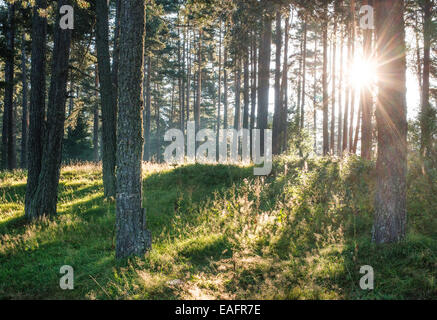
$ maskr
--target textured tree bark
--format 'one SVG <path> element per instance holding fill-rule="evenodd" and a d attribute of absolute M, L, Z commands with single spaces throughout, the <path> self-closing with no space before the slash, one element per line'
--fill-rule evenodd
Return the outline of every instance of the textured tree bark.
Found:
<path fill-rule="evenodd" d="M 328 4 L 327 0 L 325 0 L 324 14 L 323 31 L 323 72 L 322 76 L 323 98 L 323 155 L 327 155 L 329 151 L 329 141 L 328 120 L 328 88 L 327 77 L 328 55 L 328 41 L 327 37 L 328 29 Z"/>
<path fill-rule="evenodd" d="M 14 136 L 14 107 L 13 103 L 14 87 L 14 66 L 15 44 L 15 3 L 9 3 L 8 7 L 6 33 L 6 50 L 7 52 L 5 62 L 5 78 L 4 109 L 2 135 L 2 167 L 11 170 L 16 168 L 16 154 Z"/>
<path fill-rule="evenodd" d="M 41 170 L 43 125 L 45 110 L 46 84 L 46 47 L 47 19 L 38 14 L 38 9 L 46 9 L 46 0 L 37 0 L 33 9 L 32 26 L 31 72 L 30 78 L 31 86 L 30 95 L 29 116 L 28 153 L 28 172 L 26 188 L 25 205 L 25 215 L 27 219 L 32 219 L 37 218 L 37 212 L 34 210 L 30 210 L 31 199 L 33 198 L 38 186 L 38 178 Z"/>
<path fill-rule="evenodd" d="M 274 88 L 275 92 L 274 99 L 274 106 L 273 129 L 273 146 L 272 150 L 273 154 L 278 155 L 280 152 L 280 148 L 281 144 L 280 135 L 282 130 L 281 123 L 281 94 L 280 90 L 281 72 L 281 60 L 282 40 L 281 15 L 279 9 L 276 14 L 276 24 L 275 45 L 276 49 L 275 54 L 275 81 Z"/>
<path fill-rule="evenodd" d="M 116 116 L 117 109 L 116 86 L 114 86 L 117 76 L 118 58 L 116 58 L 118 49 L 114 49 L 114 56 L 113 73 L 111 73 L 108 33 L 108 5 L 106 0 L 96 0 L 96 42 L 98 67 L 100 86 L 100 93 L 102 116 L 102 141 L 103 145 L 102 152 L 103 177 L 104 193 L 106 198 L 115 197 L 116 187 L 115 177 L 116 155 Z"/>
<path fill-rule="evenodd" d="M 263 18 L 263 24 L 262 37 L 260 46 L 259 59 L 259 72 L 258 74 L 259 78 L 258 101 L 258 111 L 257 128 L 261 130 L 260 139 L 260 147 L 261 155 L 265 154 L 264 153 L 264 129 L 267 129 L 268 116 L 269 94 L 270 66 L 272 34 L 272 22 L 271 18 L 267 14 Z"/>
<path fill-rule="evenodd" d="M 22 74 L 22 129 L 21 150 L 20 167 L 26 170 L 27 166 L 27 152 L 28 132 L 29 125 L 28 102 L 28 93 L 27 70 L 27 59 L 25 41 L 25 34 L 23 31 L 22 40 L 21 54 Z"/>
<path fill-rule="evenodd" d="M 62 153 L 62 144 L 64 131 L 65 111 L 65 107 L 67 96 L 67 92 L 66 88 L 67 82 L 71 40 L 72 30 L 68 29 L 62 30 L 59 25 L 60 15 L 59 13 L 55 22 L 54 37 L 54 44 L 52 62 L 52 73 L 49 92 L 47 112 L 47 120 L 45 125 L 43 149 L 41 167 L 41 171 L 38 178 L 38 186 L 34 195 L 31 200 L 29 208 L 29 215 L 33 217 L 47 216 L 56 214 L 57 197 L 57 192 L 59 181 Z M 58 9 L 64 5 L 71 5 L 71 0 L 60 0 L 58 3 Z"/>
<path fill-rule="evenodd" d="M 376 2 L 375 15 L 377 52 L 379 61 L 384 62 L 378 64 L 378 86 L 379 90 L 376 114 L 378 137 L 378 156 L 376 166 L 377 178 L 375 204 L 374 225 L 372 238 L 374 242 L 379 243 L 397 242 L 404 238 L 406 229 L 406 185 L 407 163 L 407 132 L 406 109 L 406 53 L 404 23 L 404 0 L 381 0 Z"/>
<path fill-rule="evenodd" d="M 146 230 L 146 222 L 145 211 L 142 207 L 142 152 L 143 148 L 142 121 L 143 98 L 142 97 L 144 69 L 145 12 L 145 3 L 141 0 L 121 0 L 120 30 L 120 54 L 118 84 L 119 104 L 118 131 L 117 156 L 117 186 L 116 209 L 116 259 L 124 258 L 134 255 L 142 255 L 151 247 L 151 237 L 150 232 Z"/>
<path fill-rule="evenodd" d="M 361 90 L 361 100 L 362 117 L 361 140 L 361 157 L 370 161 L 372 153 L 372 126 L 373 104 L 372 94 L 369 86 L 364 86 Z M 371 58 L 372 46 L 372 35 L 373 31 L 370 29 L 366 29 L 368 30 L 363 30 L 363 37 L 364 59 L 368 60 Z M 365 0 L 365 5 L 371 4 L 373 5 L 372 1 Z"/>

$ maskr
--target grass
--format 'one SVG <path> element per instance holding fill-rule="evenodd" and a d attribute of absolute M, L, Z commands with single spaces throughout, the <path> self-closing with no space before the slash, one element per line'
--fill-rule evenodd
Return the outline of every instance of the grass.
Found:
<path fill-rule="evenodd" d="M 332 158 L 309 159 L 305 162 L 289 157 L 282 157 L 275 160 L 272 174 L 268 177 L 253 177 L 252 167 L 215 165 L 188 165 L 174 168 L 164 165 L 144 165 L 144 205 L 147 211 L 148 225 L 153 237 L 152 250 L 144 256 L 117 262 L 114 257 L 115 204 L 104 200 L 100 167 L 91 163 L 62 168 L 57 216 L 28 224 L 23 218 L 26 173 L 22 171 L 0 172 L 0 299 L 308 299 L 437 299 L 437 200 L 426 183 L 411 169 L 408 186 L 408 236 L 401 244 L 375 246 L 371 241 L 374 181 L 374 164 L 352 157 L 343 161 Z M 370 264 L 375 270 L 375 290 L 360 290 L 360 267 Z M 59 289 L 60 268 L 63 264 L 74 267 L 74 290 Z"/>

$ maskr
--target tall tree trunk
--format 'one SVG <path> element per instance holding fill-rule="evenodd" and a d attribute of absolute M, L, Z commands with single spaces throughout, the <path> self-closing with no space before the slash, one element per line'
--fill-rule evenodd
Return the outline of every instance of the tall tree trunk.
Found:
<path fill-rule="evenodd" d="M 240 57 L 235 57 L 235 105 L 234 124 L 234 128 L 239 131 L 241 127 L 240 122 L 241 124 L 241 61 Z"/>
<path fill-rule="evenodd" d="M 31 210 L 31 201 L 38 187 L 38 179 L 41 169 L 43 142 L 42 138 L 43 132 L 43 125 L 45 109 L 46 85 L 46 47 L 47 21 L 46 17 L 39 14 L 39 10 L 45 10 L 47 5 L 46 0 L 36 0 L 35 6 L 33 7 L 32 26 L 31 72 L 31 84 L 30 97 L 29 116 L 28 161 L 28 173 L 26 186 L 25 207 L 25 215 L 27 219 L 32 219 L 37 218 L 38 211 Z"/>
<path fill-rule="evenodd" d="M 332 95 L 331 100 L 332 98 L 331 119 L 331 125 L 330 132 L 331 130 L 330 139 L 330 151 L 333 155 L 335 151 L 335 122 L 336 100 L 336 59 L 337 43 L 336 45 L 337 37 L 337 24 L 336 17 L 334 17 L 333 41 L 332 58 L 332 72 L 331 76 L 332 86 Z M 335 11 L 334 14 L 335 16 L 337 11 Z"/>
<path fill-rule="evenodd" d="M 151 121 L 151 80 L 152 68 L 151 57 L 147 55 L 147 65 L 146 88 L 146 99 L 144 115 L 145 119 L 144 133 L 145 137 L 144 152 L 144 161 L 151 161 L 151 152 L 150 154 L 151 147 L 151 137 L 150 133 Z"/>
<path fill-rule="evenodd" d="M 224 106 L 224 124 L 223 122 L 224 129 L 227 129 L 228 127 L 228 88 L 227 67 L 226 69 L 227 63 L 227 49 L 225 46 L 224 53 L 224 68 L 223 72 L 224 74 L 224 102 L 223 100 Z"/>
<path fill-rule="evenodd" d="M 21 57 L 22 69 L 22 128 L 21 151 L 21 155 L 20 164 L 21 168 L 26 169 L 27 167 L 27 153 L 28 131 L 29 125 L 28 102 L 28 93 L 27 70 L 27 60 L 26 47 L 25 32 L 23 32 L 22 37 Z"/>
<path fill-rule="evenodd" d="M 300 129 L 304 129 L 305 114 L 305 110 L 306 88 L 306 62 L 307 52 L 306 54 L 307 48 L 307 24 L 306 19 L 305 17 L 304 30 L 303 50 L 302 55 L 303 55 L 302 62 L 302 94 L 300 110 Z"/>
<path fill-rule="evenodd" d="M 14 123 L 14 108 L 13 104 L 14 84 L 14 67 L 15 45 L 15 3 L 9 3 L 8 7 L 6 33 L 6 47 L 5 72 L 4 108 L 2 135 L 2 167 L 11 170 L 16 168 L 16 158 L 15 149 L 14 132 L 15 128 Z"/>
<path fill-rule="evenodd" d="M 354 127 L 353 125 L 355 113 L 355 105 L 356 89 L 355 85 L 351 82 L 351 99 L 350 110 L 349 133 L 349 152 L 353 154 L 353 148 L 354 142 L 353 131 Z M 351 44 L 352 46 L 351 50 L 352 63 L 354 62 L 355 54 L 355 39 L 356 35 L 355 20 L 355 0 L 351 0 L 351 9 L 350 7 L 352 20 L 351 23 L 351 35 L 352 39 Z"/>
<path fill-rule="evenodd" d="M 222 25 L 220 21 L 219 42 L 219 48 L 218 57 L 219 61 L 218 62 L 219 66 L 218 75 L 218 99 L 217 114 L 216 127 L 217 125 L 216 136 L 216 151 L 217 161 L 219 158 L 219 147 L 220 137 L 221 115 L 221 85 L 222 77 L 221 79 L 222 71 Z"/>
<path fill-rule="evenodd" d="M 339 85 L 338 96 L 339 94 L 338 105 L 338 124 L 337 147 L 337 152 L 338 156 L 341 156 L 342 152 L 342 141 L 343 117 L 342 119 L 343 113 L 343 79 L 344 71 L 343 73 L 344 65 L 344 38 L 345 34 L 343 29 L 341 34 L 340 55 L 340 66 Z"/>
<path fill-rule="evenodd" d="M 197 57 L 198 64 L 197 77 L 197 86 L 196 101 L 194 111 L 195 128 L 196 134 L 200 129 L 200 109 L 202 97 L 201 98 L 202 92 L 202 38 L 203 34 L 202 30 L 199 30 L 198 48 Z"/>
<path fill-rule="evenodd" d="M 160 136 L 161 138 L 160 117 L 161 119 L 160 112 L 160 106 L 157 99 L 154 97 L 155 118 L 156 124 L 156 137 L 155 135 L 156 141 L 156 162 L 160 164 L 160 155 L 161 145 L 160 143 L 161 141 Z M 155 81 L 155 92 L 160 92 L 157 81 L 156 83 Z"/>
<path fill-rule="evenodd" d="M 184 131 L 185 124 L 184 123 L 184 99 L 183 95 L 184 91 L 183 86 L 183 69 L 184 71 L 183 62 L 183 58 L 181 52 L 181 41 L 180 37 L 181 37 L 179 29 L 178 30 L 178 80 L 179 110 L 179 120 L 180 130 Z M 178 17 L 178 23 L 179 21 L 179 15 Z"/>
<path fill-rule="evenodd" d="M 37 189 L 31 200 L 29 208 L 29 216 L 33 217 L 37 217 L 56 214 L 57 196 L 57 191 L 59 182 L 62 153 L 62 145 L 64 133 L 65 111 L 67 92 L 67 83 L 71 41 L 72 29 L 63 29 L 59 26 L 60 16 L 58 12 L 54 30 L 54 43 L 52 61 L 50 88 L 49 91 L 47 113 L 47 119 L 45 126 L 43 149 L 41 165 L 41 171 L 39 175 Z M 58 10 L 64 5 L 71 5 L 71 0 L 58 0 Z"/>
<path fill-rule="evenodd" d="M 279 137 L 280 137 L 282 129 L 281 125 L 281 94 L 280 90 L 281 72 L 281 61 L 282 41 L 281 14 L 279 9 L 276 14 L 276 27 L 275 44 L 276 48 L 275 59 L 275 81 L 274 88 L 275 92 L 274 101 L 274 106 L 273 129 L 273 154 L 278 155 L 280 152 L 281 141 Z"/>
<path fill-rule="evenodd" d="M 99 162 L 99 143 L 98 145 L 99 137 L 98 133 L 99 131 L 99 109 L 98 104 L 96 104 L 93 111 L 93 157 L 95 162 Z M 95 84 L 96 88 L 99 88 L 99 82 L 98 67 L 96 64 Z M 97 96 L 97 92 L 96 90 L 96 94 Z"/>
<path fill-rule="evenodd" d="M 258 101 L 258 111 L 257 128 L 261 130 L 260 138 L 261 154 L 262 156 L 264 153 L 264 129 L 267 129 L 268 116 L 269 94 L 270 66 L 272 34 L 272 21 L 269 16 L 265 15 L 263 18 L 263 26 L 261 42 L 260 46 L 259 59 L 259 72 L 258 74 L 259 78 Z"/>
<path fill-rule="evenodd" d="M 325 0 L 324 14 L 323 31 L 323 72 L 322 76 L 323 96 L 323 155 L 327 155 L 329 151 L 329 141 L 328 120 L 328 86 L 327 77 L 328 55 L 328 41 L 327 37 L 328 29 L 328 4 L 327 0 Z"/>
<path fill-rule="evenodd" d="M 243 99 L 243 104 L 244 102 L 243 111 L 243 128 L 245 129 L 249 129 L 249 102 L 250 104 L 249 97 L 249 47 L 248 45 L 245 49 L 245 53 L 243 58 L 244 70 L 244 78 Z"/>
<path fill-rule="evenodd" d="M 117 190 L 116 213 L 116 258 L 125 258 L 132 255 L 142 255 L 151 247 L 151 237 L 150 232 L 146 230 L 146 220 L 145 211 L 142 207 L 142 152 L 143 148 L 142 119 L 143 100 L 142 96 L 144 69 L 145 15 L 145 2 L 141 0 L 121 0 L 120 33 L 120 60 L 118 81 L 119 107 L 117 155 Z"/>
<path fill-rule="evenodd" d="M 432 129 L 435 119 L 430 103 L 430 53 L 432 34 L 432 10 L 431 0 L 424 0 L 424 4 L 423 8 L 424 12 L 424 26 L 423 30 L 424 42 L 423 69 L 422 76 L 423 76 L 422 85 L 422 90 L 421 103 L 422 101 L 420 116 L 421 138 L 421 145 L 420 147 L 422 159 L 422 170 L 424 174 L 426 174 L 427 168 L 425 159 L 430 157 L 431 152 L 430 152 L 432 141 Z"/>
<path fill-rule="evenodd" d="M 116 87 L 113 82 L 116 81 L 118 74 L 118 40 L 116 40 L 117 46 L 114 50 L 114 58 L 112 74 L 111 71 L 108 34 L 108 5 L 106 0 L 96 0 L 96 43 L 98 67 L 100 87 L 100 93 L 102 117 L 102 156 L 103 176 L 104 194 L 106 198 L 115 197 L 116 191 L 115 166 L 116 166 L 116 124 L 117 100 Z"/>
<path fill-rule="evenodd" d="M 370 161 L 372 153 L 372 126 L 373 104 L 371 89 L 367 84 L 361 88 L 361 104 L 362 116 L 361 139 L 361 157 Z M 372 35 L 373 31 L 371 29 L 363 30 L 363 39 L 364 59 L 368 61 L 371 59 L 372 45 Z M 366 5 L 373 4 L 368 0 L 364 0 Z"/>
<path fill-rule="evenodd" d="M 250 129 L 254 129 L 256 126 L 256 107 L 257 85 L 257 47 L 256 42 L 257 44 L 257 35 L 254 31 L 252 34 L 251 47 L 251 102 L 250 125 Z M 250 135 L 251 147 L 251 155 L 252 153 L 252 148 L 253 144 L 252 139 L 252 135 Z"/>
<path fill-rule="evenodd" d="M 355 135 L 353 141 L 352 153 L 356 154 L 358 141 L 359 136 L 360 126 L 362 122 L 361 120 L 362 118 L 362 105 L 360 104 L 358 111 L 356 122 L 355 131 Z"/>
<path fill-rule="evenodd" d="M 315 153 L 317 154 L 317 100 L 316 102 L 317 94 L 317 34 L 315 35 L 314 48 L 313 77 L 313 107 L 314 111 L 313 116 L 313 138 L 314 142 L 313 147 Z"/>
<path fill-rule="evenodd" d="M 186 115 L 187 123 L 190 119 L 190 100 L 191 80 L 191 52 L 190 54 L 191 46 L 189 30 L 187 27 L 187 58 L 188 60 L 187 81 L 186 108 Z"/>
<path fill-rule="evenodd" d="M 348 140 L 349 126 L 348 122 L 349 116 L 349 110 L 351 90 L 351 75 L 349 70 L 347 73 L 345 88 L 345 109 L 343 117 L 344 117 L 343 131 L 343 135 L 342 152 L 348 149 Z M 347 24 L 348 32 L 348 42 L 347 47 L 348 51 L 347 53 L 346 64 L 348 71 L 351 65 L 352 40 L 350 24 Z"/>
<path fill-rule="evenodd" d="M 298 60 L 299 66 L 297 78 L 297 95 L 296 116 L 296 120 L 295 120 L 299 129 L 301 129 L 302 122 L 301 109 L 302 86 L 302 70 L 303 54 L 304 50 L 303 46 L 304 40 L 303 42 L 301 38 L 300 45 L 299 58 Z"/>
<path fill-rule="evenodd" d="M 281 118 L 282 136 L 281 143 L 283 151 L 287 151 L 287 144 L 288 137 L 287 133 L 288 129 L 288 56 L 289 34 L 290 19 L 291 18 L 287 17 L 285 23 L 284 49 L 283 66 L 282 74 L 281 93 Z M 305 57 L 307 52 L 304 52 Z"/>
<path fill-rule="evenodd" d="M 406 185 L 407 163 L 407 130 L 406 107 L 406 53 L 404 23 L 404 0 L 382 0 L 376 2 L 375 14 L 377 52 L 379 60 L 385 63 L 378 65 L 378 100 L 376 114 L 378 134 L 378 156 L 376 165 L 377 181 L 376 185 L 375 208 L 373 236 L 373 241 L 380 243 L 396 242 L 404 238 L 406 229 Z"/>

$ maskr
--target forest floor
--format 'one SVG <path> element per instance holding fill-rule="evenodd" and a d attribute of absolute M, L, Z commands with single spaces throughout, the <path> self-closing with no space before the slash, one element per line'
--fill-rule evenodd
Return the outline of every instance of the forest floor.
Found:
<path fill-rule="evenodd" d="M 115 261 L 114 246 L 115 202 L 104 201 L 100 166 L 83 163 L 62 168 L 57 217 L 28 224 L 23 217 L 26 173 L 22 171 L 0 172 L 0 299 L 303 299 L 437 299 L 437 198 L 425 180 L 419 177 L 415 166 L 411 165 L 408 181 L 408 234 L 406 240 L 396 245 L 374 245 L 371 241 L 374 183 L 374 163 L 361 161 L 354 157 L 341 161 L 334 158 L 308 159 L 305 163 L 298 159 L 284 157 L 276 159 L 272 173 L 269 177 L 255 177 L 251 167 L 216 165 L 188 165 L 175 168 L 163 165 L 144 165 L 144 204 L 147 209 L 148 226 L 153 236 L 152 250 L 144 257 Z M 360 290 L 360 268 L 363 264 L 372 266 L 375 272 L 374 290 Z M 74 290 L 61 290 L 59 285 L 61 265 L 71 265 L 74 269 Z"/>

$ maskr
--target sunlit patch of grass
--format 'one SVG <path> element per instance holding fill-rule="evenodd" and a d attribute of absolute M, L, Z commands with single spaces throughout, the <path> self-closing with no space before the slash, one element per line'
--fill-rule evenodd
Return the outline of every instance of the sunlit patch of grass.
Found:
<path fill-rule="evenodd" d="M 28 223 L 23 218 L 26 172 L 19 170 L 0 174 L 0 298 L 139 299 L 352 299 L 436 298 L 437 236 L 434 227 L 436 201 L 423 180 L 409 178 L 408 204 L 409 230 L 407 239 L 402 244 L 377 246 L 369 241 L 372 222 L 374 183 L 374 164 L 351 157 L 344 160 L 329 158 L 300 159 L 291 156 L 276 159 L 270 177 L 254 177 L 251 166 L 211 165 L 189 164 L 182 166 L 143 163 L 144 200 L 147 216 L 147 226 L 153 237 L 152 249 L 145 256 L 117 262 L 114 257 L 115 235 L 115 203 L 103 199 L 101 164 L 79 163 L 63 167 L 58 194 L 58 216 Z M 359 289 L 359 267 L 370 264 L 375 270 L 375 290 L 367 291 Z M 66 263 L 75 269 L 75 290 L 59 289 L 59 268 Z"/>

